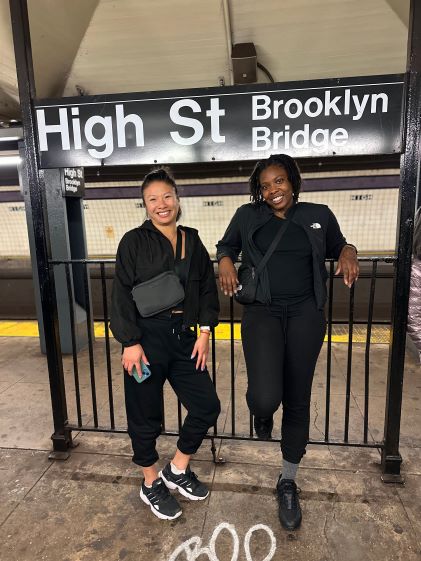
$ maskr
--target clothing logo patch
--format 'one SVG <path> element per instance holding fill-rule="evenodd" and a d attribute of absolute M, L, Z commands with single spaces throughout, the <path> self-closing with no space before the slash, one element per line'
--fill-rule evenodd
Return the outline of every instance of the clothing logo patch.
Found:
<path fill-rule="evenodd" d="M 319 223 L 315 222 L 316 223 L 312 223 L 310 226 L 311 228 L 316 229 L 321 229 L 321 225 Z"/>

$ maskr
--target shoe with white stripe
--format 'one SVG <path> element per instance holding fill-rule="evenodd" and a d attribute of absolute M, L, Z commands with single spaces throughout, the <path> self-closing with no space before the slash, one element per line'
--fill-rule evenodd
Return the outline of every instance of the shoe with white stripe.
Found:
<path fill-rule="evenodd" d="M 208 488 L 201 482 L 200 482 L 195 473 L 191 471 L 189 466 L 186 468 L 185 473 L 178 475 L 172 472 L 169 462 L 159 474 L 167 487 L 172 490 L 176 489 L 185 497 L 191 500 L 205 500 L 209 494 Z"/>
<path fill-rule="evenodd" d="M 140 499 L 146 504 L 150 506 L 152 513 L 160 519 L 171 520 L 177 518 L 182 514 L 182 510 L 178 502 L 171 494 L 161 478 L 161 476 L 155 480 L 150 488 L 145 486 L 144 481 L 143 482 L 140 489 Z"/>

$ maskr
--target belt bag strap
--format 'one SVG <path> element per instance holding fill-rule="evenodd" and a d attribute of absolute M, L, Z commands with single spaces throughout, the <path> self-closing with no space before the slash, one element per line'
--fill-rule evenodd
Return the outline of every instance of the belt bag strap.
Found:
<path fill-rule="evenodd" d="M 177 238 L 176 249 L 175 260 L 178 261 L 181 259 L 182 247 L 182 236 L 181 232 L 179 228 L 177 228 Z"/>
<path fill-rule="evenodd" d="M 284 227 L 280 228 L 266 252 L 262 259 L 259 263 L 255 270 L 257 277 L 261 272 L 279 243 L 281 239 L 287 230 L 291 222 L 291 220 L 295 212 L 295 206 L 290 210 L 290 216 L 285 221 Z"/>

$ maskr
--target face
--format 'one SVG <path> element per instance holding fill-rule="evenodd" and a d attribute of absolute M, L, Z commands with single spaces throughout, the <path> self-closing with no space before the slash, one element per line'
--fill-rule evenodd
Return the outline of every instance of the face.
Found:
<path fill-rule="evenodd" d="M 143 198 L 148 215 L 154 224 L 163 226 L 173 224 L 175 224 L 180 205 L 177 196 L 173 187 L 165 182 L 161 181 L 153 181 L 143 190 Z"/>
<path fill-rule="evenodd" d="M 276 165 L 272 165 L 262 171 L 259 178 L 261 191 L 263 198 L 269 206 L 273 209 L 274 213 L 280 216 L 284 215 L 287 209 L 293 205 L 293 190 L 292 185 L 288 178 L 285 168 Z"/>

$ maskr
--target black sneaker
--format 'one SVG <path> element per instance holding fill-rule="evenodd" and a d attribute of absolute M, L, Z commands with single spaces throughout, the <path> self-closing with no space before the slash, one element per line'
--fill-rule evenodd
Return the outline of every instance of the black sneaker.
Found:
<path fill-rule="evenodd" d="M 264 440 L 268 440 L 272 438 L 272 431 L 274 422 L 273 421 L 273 417 L 264 418 L 262 417 L 254 417 L 254 427 L 257 437 Z"/>
<path fill-rule="evenodd" d="M 282 480 L 280 475 L 276 488 L 279 507 L 279 519 L 283 527 L 287 530 L 294 530 L 300 526 L 302 519 L 302 514 L 299 502 L 298 495 L 299 490 L 297 488 L 295 481 L 286 479 Z"/>
<path fill-rule="evenodd" d="M 172 490 L 177 489 L 185 497 L 191 500 L 204 500 L 209 494 L 209 490 L 204 484 L 200 482 L 195 473 L 190 470 L 189 465 L 186 469 L 185 474 L 176 475 L 171 470 L 169 462 L 159 474 L 167 487 Z"/>
<path fill-rule="evenodd" d="M 145 504 L 149 505 L 154 515 L 161 519 L 172 520 L 178 517 L 182 514 L 182 510 L 178 502 L 170 493 L 167 487 L 160 477 L 155 480 L 150 488 L 146 487 L 143 481 L 140 491 L 140 498 Z"/>

